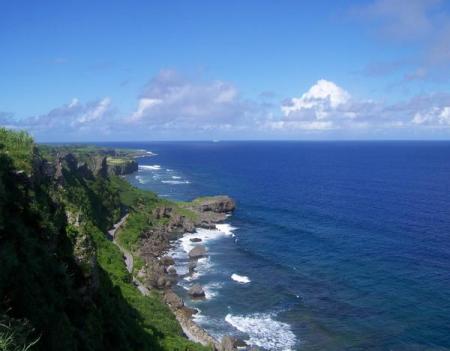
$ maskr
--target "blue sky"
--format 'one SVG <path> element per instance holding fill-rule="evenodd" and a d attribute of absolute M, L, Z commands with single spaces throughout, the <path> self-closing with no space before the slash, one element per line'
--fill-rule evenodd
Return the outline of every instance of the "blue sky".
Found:
<path fill-rule="evenodd" d="M 191 139 L 450 139 L 450 10 L 448 2 L 436 0 L 298 1 L 42 1 L 0 1 L 0 124 L 11 128 L 26 129 L 41 141 L 63 141 Z"/>

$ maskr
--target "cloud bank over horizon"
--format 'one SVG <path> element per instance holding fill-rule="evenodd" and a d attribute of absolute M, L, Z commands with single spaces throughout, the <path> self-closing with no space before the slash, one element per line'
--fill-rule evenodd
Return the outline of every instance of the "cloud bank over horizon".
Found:
<path fill-rule="evenodd" d="M 131 111 L 120 111 L 109 96 L 83 103 L 76 98 L 43 114 L 16 120 L 8 113 L 0 113 L 0 123 L 6 127 L 27 130 L 41 141 L 126 140 L 192 139 L 207 140 L 219 138 L 224 139 L 316 139 L 327 138 L 332 131 L 339 139 L 366 138 L 399 138 L 409 139 L 426 131 L 427 135 L 448 137 L 450 132 L 450 94 L 442 93 L 416 95 L 408 100 L 395 103 L 388 103 L 371 99 L 363 100 L 355 98 L 348 90 L 329 80 L 320 79 L 297 97 L 287 97 L 281 101 L 268 103 L 257 99 L 245 99 L 234 84 L 220 80 L 189 79 L 176 71 L 164 69 L 150 79 L 136 99 L 135 108 Z"/>

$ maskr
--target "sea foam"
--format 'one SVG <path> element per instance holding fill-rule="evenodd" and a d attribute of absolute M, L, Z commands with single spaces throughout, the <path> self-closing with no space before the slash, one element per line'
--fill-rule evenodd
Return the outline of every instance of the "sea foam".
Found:
<path fill-rule="evenodd" d="M 161 166 L 156 164 L 157 165 L 138 165 L 139 169 L 144 170 L 160 170 L 161 168 Z"/>
<path fill-rule="evenodd" d="M 280 322 L 273 319 L 271 314 L 256 313 L 248 316 L 235 316 L 229 313 L 224 320 L 240 331 L 247 334 L 250 338 L 245 341 L 249 344 L 264 348 L 265 349 L 277 351 L 284 351 L 293 350 L 296 343 L 296 338 L 290 327 L 287 323 Z"/>
<path fill-rule="evenodd" d="M 177 185 L 180 184 L 190 184 L 190 182 L 186 180 L 181 181 L 179 180 L 163 180 L 160 182 L 167 184 Z"/>
<path fill-rule="evenodd" d="M 233 236 L 234 238 L 234 234 L 233 231 L 239 228 L 234 227 L 229 224 L 225 223 L 222 224 L 216 224 L 216 226 L 217 230 L 228 236 Z"/>
<path fill-rule="evenodd" d="M 239 283 L 244 284 L 249 283 L 252 281 L 246 276 L 244 276 L 233 273 L 231 276 L 231 279 Z"/>

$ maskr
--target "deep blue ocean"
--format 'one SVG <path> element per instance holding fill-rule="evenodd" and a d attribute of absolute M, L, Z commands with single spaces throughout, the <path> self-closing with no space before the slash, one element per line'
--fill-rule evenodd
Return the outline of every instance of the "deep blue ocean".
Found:
<path fill-rule="evenodd" d="M 199 233 L 205 240 L 210 255 L 199 273 L 193 280 L 180 282 L 179 291 L 197 282 L 206 287 L 208 298 L 204 301 L 187 303 L 200 309 L 197 321 L 214 335 L 233 334 L 254 344 L 276 350 L 450 350 L 450 142 L 156 142 L 152 143 L 118 143 L 113 145 L 148 150 L 158 155 L 139 159 L 140 171 L 127 177 L 133 184 L 171 199 L 189 200 L 202 195 L 228 194 L 237 201 L 237 209 L 221 233 Z M 248 278 L 249 282 L 243 284 L 230 278 L 233 273 Z"/>

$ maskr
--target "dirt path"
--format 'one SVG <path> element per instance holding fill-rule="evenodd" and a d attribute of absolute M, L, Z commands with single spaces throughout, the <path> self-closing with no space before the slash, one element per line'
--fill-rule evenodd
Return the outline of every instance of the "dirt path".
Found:
<path fill-rule="evenodd" d="M 108 231 L 108 233 L 113 242 L 119 249 L 123 255 L 127 270 L 132 275 L 134 263 L 133 256 L 130 252 L 120 245 L 116 239 L 116 233 L 122 226 L 126 221 L 129 215 L 130 214 L 126 214 L 119 222 L 114 225 L 112 229 Z M 141 282 L 133 276 L 133 283 L 143 295 L 149 295 L 149 290 L 144 286 L 143 286 Z"/>

